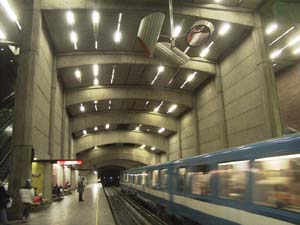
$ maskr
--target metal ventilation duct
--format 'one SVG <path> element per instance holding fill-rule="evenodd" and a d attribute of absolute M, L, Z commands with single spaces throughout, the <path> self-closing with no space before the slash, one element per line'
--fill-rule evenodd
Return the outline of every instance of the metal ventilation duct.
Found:
<path fill-rule="evenodd" d="M 171 49 L 171 44 L 166 42 L 159 42 L 156 44 L 155 55 L 169 62 L 174 65 L 178 66 L 182 65 L 186 63 L 190 60 L 190 57 L 183 52 L 179 49 L 175 47 Z"/>
<path fill-rule="evenodd" d="M 155 46 L 159 37 L 163 24 L 165 18 L 165 14 L 158 12 L 145 16 L 142 20 L 140 24 L 138 32 L 137 37 L 141 45 L 147 54 L 149 56 L 153 56 L 154 50 L 155 50 Z"/>

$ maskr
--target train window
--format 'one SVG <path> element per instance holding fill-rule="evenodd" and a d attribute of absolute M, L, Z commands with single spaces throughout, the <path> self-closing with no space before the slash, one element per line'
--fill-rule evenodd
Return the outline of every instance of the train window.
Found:
<path fill-rule="evenodd" d="M 153 170 L 151 173 L 151 188 L 157 188 L 158 186 L 158 182 L 159 178 L 158 180 L 159 171 L 157 170 Z"/>
<path fill-rule="evenodd" d="M 243 200 L 245 199 L 245 195 L 247 188 L 248 181 L 249 161 L 233 161 L 235 162 L 230 162 L 222 163 L 218 164 L 219 180 L 219 197 L 234 199 L 239 200 Z"/>
<path fill-rule="evenodd" d="M 186 173 L 186 168 L 179 168 L 178 173 L 178 178 L 177 191 L 180 192 L 186 192 L 188 188 L 188 183 Z"/>
<path fill-rule="evenodd" d="M 272 157 L 258 159 L 254 161 L 254 172 L 253 195 L 253 199 L 255 203 L 267 206 L 278 208 L 289 211 L 300 212 L 300 154 L 289 155 Z"/>
<path fill-rule="evenodd" d="M 210 195 L 211 193 L 211 181 L 210 183 L 211 175 L 208 165 L 198 165 L 200 166 L 195 166 L 188 169 L 188 174 L 187 176 L 189 180 L 190 178 L 191 184 L 191 192 L 192 194 L 203 195 Z"/>
<path fill-rule="evenodd" d="M 167 173 L 167 169 L 161 169 L 160 172 L 160 186 L 161 190 L 165 191 L 167 187 L 167 177 L 168 177 Z"/>

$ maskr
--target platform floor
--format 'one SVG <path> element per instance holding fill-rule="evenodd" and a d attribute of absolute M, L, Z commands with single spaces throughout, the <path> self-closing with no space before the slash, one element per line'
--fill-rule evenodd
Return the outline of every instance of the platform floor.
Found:
<path fill-rule="evenodd" d="M 64 197 L 64 200 L 57 202 L 52 203 L 51 206 L 44 210 L 37 212 L 32 212 L 29 219 L 27 223 L 21 222 L 13 222 L 10 224 L 17 224 L 40 225 L 115 225 L 110 209 L 101 184 L 94 184 L 87 186 L 83 195 L 84 202 L 78 202 L 78 193 L 76 192 L 70 195 Z"/>

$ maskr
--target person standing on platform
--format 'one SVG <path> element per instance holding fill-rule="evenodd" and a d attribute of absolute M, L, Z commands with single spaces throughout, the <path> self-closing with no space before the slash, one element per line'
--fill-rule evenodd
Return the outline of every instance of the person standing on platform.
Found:
<path fill-rule="evenodd" d="M 80 181 L 79 180 L 77 190 L 79 194 L 79 201 L 84 201 L 82 197 L 85 187 L 84 178 L 82 177 Z"/>
<path fill-rule="evenodd" d="M 10 197 L 5 189 L 5 188 L 2 182 L 0 182 L 0 224 L 3 225 L 8 225 L 7 222 L 7 215 L 6 211 L 7 205 L 10 201 Z"/>
<path fill-rule="evenodd" d="M 30 213 L 30 208 L 32 204 L 32 202 L 34 195 L 34 191 L 31 185 L 31 180 L 27 178 L 25 186 L 22 187 L 19 192 L 21 197 L 21 201 L 23 202 L 23 214 L 22 219 L 24 220 L 28 218 Z"/>

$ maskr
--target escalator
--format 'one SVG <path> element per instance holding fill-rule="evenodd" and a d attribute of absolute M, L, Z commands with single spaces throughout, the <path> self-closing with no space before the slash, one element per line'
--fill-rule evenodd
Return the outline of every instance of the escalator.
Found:
<path fill-rule="evenodd" d="M 3 181 L 8 177 L 9 172 L 9 168 L 11 160 L 12 139 L 13 125 L 14 116 L 15 110 L 15 94 L 13 93 L 7 97 L 0 102 L 0 180 Z"/>

